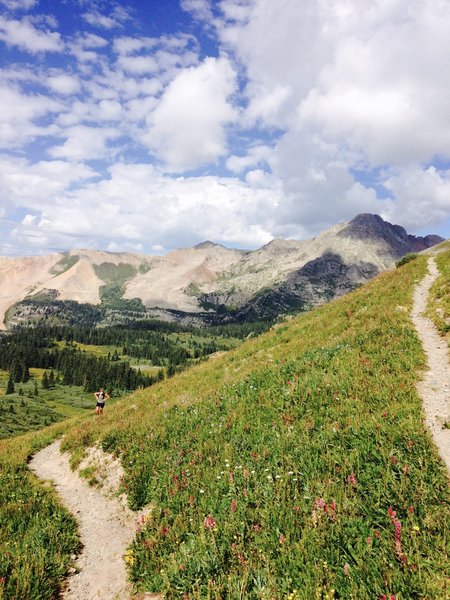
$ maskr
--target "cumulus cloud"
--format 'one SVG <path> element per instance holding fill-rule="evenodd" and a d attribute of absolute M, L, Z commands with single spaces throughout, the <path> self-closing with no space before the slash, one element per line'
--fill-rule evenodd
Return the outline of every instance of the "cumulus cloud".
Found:
<path fill-rule="evenodd" d="M 213 16 L 211 4 L 210 0 L 181 0 L 180 3 L 181 7 L 186 11 L 191 13 L 195 18 L 201 21 L 207 21 L 211 20 Z"/>
<path fill-rule="evenodd" d="M 64 47 L 59 32 L 36 29 L 28 18 L 20 20 L 9 20 L 0 16 L 0 39 L 10 46 L 16 46 L 24 50 L 33 54 L 41 52 L 62 52 Z"/>
<path fill-rule="evenodd" d="M 102 159 L 112 155 L 116 152 L 109 146 L 109 142 L 116 138 L 121 134 L 114 128 L 92 127 L 81 125 L 77 125 L 68 128 L 59 134 L 66 138 L 66 141 L 61 145 L 54 146 L 49 149 L 49 155 L 54 158 L 61 158 L 78 161 L 98 159 Z"/>
<path fill-rule="evenodd" d="M 107 14 L 102 14 L 100 10 L 94 6 L 92 10 L 83 13 L 83 19 L 90 25 L 108 30 L 123 26 L 124 23 L 130 19 L 129 11 L 120 5 L 115 5 L 113 9 Z"/>
<path fill-rule="evenodd" d="M 64 95 L 71 95 L 77 93 L 80 89 L 80 82 L 78 77 L 61 73 L 50 75 L 47 80 L 47 86 L 53 91 L 59 94 Z"/>
<path fill-rule="evenodd" d="M 8 61 L 0 72 L 0 146 L 14 156 L 42 150 L 40 162 L 17 160 L 17 172 L 11 162 L 2 181 L 2 228 L 11 231 L 7 206 L 15 206 L 22 218 L 13 235 L 27 234 L 30 246 L 67 248 L 77 243 L 101 245 L 95 234 L 95 221 L 103 216 L 107 229 L 103 247 L 121 249 L 181 246 L 209 238 L 229 244 L 254 247 L 274 236 L 308 237 L 359 212 L 374 212 L 413 231 L 441 223 L 449 213 L 450 117 L 450 84 L 445 76 L 450 48 L 450 5 L 447 0 L 323 0 L 308 3 L 291 0 L 181 0 L 185 18 L 192 17 L 188 32 L 148 36 L 117 2 L 94 1 L 82 4 L 87 31 L 61 34 L 56 19 L 39 13 L 39 5 L 31 0 L 0 0 L 6 9 L 0 19 L 0 41 L 8 46 Z M 31 10 L 23 19 L 13 18 L 12 10 Z M 97 175 L 87 165 L 101 160 Z M 57 66 L 49 52 L 59 52 Z M 226 167 L 230 177 L 213 176 L 224 171 Z M 94 34 L 92 27 L 101 28 L 102 35 Z M 74 179 L 67 179 L 72 164 Z"/>
<path fill-rule="evenodd" d="M 229 61 L 224 58 L 208 58 L 199 66 L 182 71 L 167 87 L 158 105 L 148 119 L 149 130 L 141 139 L 170 170 L 179 171 L 193 169 L 201 165 L 213 162 L 226 152 L 226 125 L 236 120 L 236 113 L 230 101 L 230 97 L 235 91 L 235 74 Z"/>
<path fill-rule="evenodd" d="M 21 206 L 29 216 L 15 227 L 15 236 L 30 240 L 32 235 L 39 243 L 54 248 L 65 249 L 80 245 L 118 250 L 156 247 L 169 248 L 192 245 L 207 238 L 233 244 L 239 247 L 256 247 L 268 242 L 273 236 L 268 224 L 273 223 L 281 196 L 279 184 L 273 181 L 271 186 L 255 190 L 239 180 L 214 177 L 171 178 L 156 168 L 145 164 L 115 164 L 109 171 L 109 178 L 98 180 L 95 173 L 79 164 L 70 165 L 67 161 L 49 161 L 44 164 L 33 166 L 23 161 L 19 164 L 4 159 L 0 164 L 0 190 L 8 189 L 15 206 Z M 73 184 L 78 177 L 80 184 L 74 189 Z"/>
<path fill-rule="evenodd" d="M 6 83 L 0 85 L 0 148 L 16 148 L 31 140 L 57 132 L 57 127 L 53 125 L 46 125 L 38 124 L 39 119 L 62 110 L 63 105 L 40 94 L 25 94 L 16 87 Z"/>
<path fill-rule="evenodd" d="M 36 5 L 38 0 L 0 0 L 0 4 L 2 4 L 8 9 L 13 11 L 18 10 L 28 10 L 32 8 L 32 7 Z"/>
<path fill-rule="evenodd" d="M 351 217 L 353 211 L 385 212 L 402 220 L 405 193 L 395 177 L 387 187 L 389 198 L 377 197 L 376 188 L 365 182 L 374 177 L 373 170 L 386 165 L 394 165 L 403 184 L 410 164 L 421 182 L 428 181 L 429 205 L 437 208 L 430 212 L 435 222 L 441 212 L 439 199 L 446 174 L 437 172 L 432 179 L 426 167 L 436 155 L 450 159 L 450 106 L 447 101 L 450 91 L 448 80 L 442 76 L 446 69 L 446 58 L 450 52 L 450 37 L 445 33 L 450 25 L 450 4 L 441 0 L 386 1 L 328 0 L 312 3 L 283 2 L 275 4 L 269 0 L 255 0 L 250 3 L 239 0 L 226 0 L 220 4 L 222 15 L 217 31 L 224 46 L 234 54 L 245 70 L 247 103 L 243 122 L 261 127 L 273 126 L 284 130 L 269 161 L 274 173 L 282 180 L 286 197 L 285 210 L 280 212 L 280 227 L 287 225 L 289 219 L 321 227 L 325 214 L 329 224 L 335 219 Z M 410 203 L 411 223 L 421 221 L 419 204 Z M 232 156 L 227 165 L 240 165 Z"/>

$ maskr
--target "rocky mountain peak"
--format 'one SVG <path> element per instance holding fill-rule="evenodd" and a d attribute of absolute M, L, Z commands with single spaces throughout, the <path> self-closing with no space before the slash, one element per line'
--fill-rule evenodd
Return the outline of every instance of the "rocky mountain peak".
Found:
<path fill-rule="evenodd" d="M 223 248 L 223 246 L 219 244 L 213 242 L 209 240 L 206 240 L 194 246 L 194 249 L 204 249 L 219 248 Z"/>
<path fill-rule="evenodd" d="M 338 235 L 342 237 L 353 239 L 370 241 L 375 239 L 380 241 L 384 241 L 392 250 L 394 255 L 400 257 L 409 252 L 416 251 L 421 251 L 445 240 L 439 236 L 431 236 L 421 237 L 408 234 L 404 228 L 398 225 L 393 225 L 385 220 L 379 215 L 367 213 L 363 213 L 358 215 L 347 224 Z"/>

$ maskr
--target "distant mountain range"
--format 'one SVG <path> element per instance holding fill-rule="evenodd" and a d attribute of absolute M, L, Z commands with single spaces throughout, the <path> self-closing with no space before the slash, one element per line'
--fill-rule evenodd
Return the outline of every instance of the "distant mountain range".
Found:
<path fill-rule="evenodd" d="M 270 318 L 287 311 L 308 309 L 347 292 L 384 270 L 392 268 L 401 257 L 408 253 L 422 251 L 444 240 L 439 236 L 417 237 L 409 234 L 400 226 L 390 224 L 377 215 L 361 214 L 349 222 L 337 224 L 311 240 L 303 241 L 276 239 L 256 251 L 229 249 L 209 241 L 190 248 L 175 250 L 161 257 L 129 253 L 114 253 L 92 250 L 76 250 L 44 256 L 8 258 L 0 256 L 0 320 L 3 328 L 20 323 L 32 323 L 44 319 L 51 322 L 97 324 L 152 317 L 173 320 L 210 323 Z"/>

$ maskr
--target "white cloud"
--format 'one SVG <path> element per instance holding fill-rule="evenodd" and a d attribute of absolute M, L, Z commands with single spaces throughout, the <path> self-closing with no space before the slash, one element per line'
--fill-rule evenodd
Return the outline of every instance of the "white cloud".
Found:
<path fill-rule="evenodd" d="M 0 0 L 0 4 L 2 4 L 10 10 L 28 10 L 36 6 L 38 0 Z"/>
<path fill-rule="evenodd" d="M 225 0 L 218 5 L 223 17 L 215 23 L 223 46 L 237 58 L 248 77 L 246 86 L 247 106 L 242 122 L 248 126 L 255 122 L 260 128 L 278 127 L 283 131 L 269 160 L 274 173 L 281 179 L 287 201 L 280 213 L 280 228 L 287 227 L 289 220 L 307 225 L 311 231 L 363 211 L 391 213 L 401 222 L 407 195 L 400 183 L 392 186 L 390 199 L 378 198 L 374 187 L 364 181 L 374 168 L 390 164 L 404 174 L 412 164 L 417 177 L 430 185 L 428 207 L 434 215 L 443 214 L 438 183 L 432 186 L 425 166 L 439 156 L 444 162 L 450 160 L 450 80 L 443 76 L 450 51 L 450 4 L 444 0 L 323 0 L 319 2 L 303 3 L 287 0 L 275 3 L 270 0 Z M 421 223 L 419 204 L 410 201 L 408 223 Z M 250 159 L 230 157 L 228 165 L 237 169 Z"/>
<path fill-rule="evenodd" d="M 183 10 L 190 13 L 197 19 L 201 21 L 208 21 L 212 19 L 212 11 L 211 4 L 210 0 L 181 0 L 180 4 Z"/>
<path fill-rule="evenodd" d="M 400 222 L 408 231 L 414 231 L 436 225 L 450 215 L 450 170 L 439 171 L 434 167 L 423 169 L 413 166 L 401 169 L 391 169 L 383 173 L 380 179 L 383 185 L 397 201 L 388 204 L 384 210 L 383 215 L 393 222 Z"/>
<path fill-rule="evenodd" d="M 150 165 L 140 164 L 117 164 L 110 168 L 110 179 L 82 183 L 81 179 L 93 176 L 93 171 L 80 172 L 81 165 L 74 164 L 72 172 L 81 177 L 75 190 L 70 176 L 70 165 L 64 161 L 52 161 L 38 167 L 7 161 L 1 165 L 0 190 L 8 190 L 16 205 L 23 208 L 29 216 L 14 228 L 16 237 L 34 244 L 35 248 L 47 246 L 64 250 L 79 245 L 123 250 L 133 248 L 148 251 L 157 246 L 166 248 L 192 245 L 207 238 L 244 247 L 260 246 L 273 238 L 270 227 L 275 217 L 281 194 L 279 183 L 274 181 L 268 186 L 254 189 L 236 179 L 225 179 L 214 177 L 170 178 Z M 35 179 L 44 166 L 50 171 L 47 178 Z M 56 164 L 62 172 L 58 176 Z"/>
<path fill-rule="evenodd" d="M 23 94 L 15 86 L 0 84 L 0 148 L 15 148 L 20 147 L 27 142 L 41 136 L 45 136 L 57 132 L 57 127 L 53 125 L 45 126 L 36 124 L 36 120 L 64 109 L 61 104 L 43 95 L 37 94 Z"/>
<path fill-rule="evenodd" d="M 59 94 L 64 95 L 71 95 L 77 93 L 80 89 L 80 82 L 78 77 L 72 75 L 62 74 L 55 74 L 48 77 L 47 81 L 47 85 L 50 89 Z"/>
<path fill-rule="evenodd" d="M 236 113 L 229 100 L 235 89 L 235 74 L 228 60 L 224 58 L 208 58 L 199 66 L 182 71 L 167 87 L 156 109 L 149 117 L 149 130 L 141 139 L 154 152 L 157 157 L 166 163 L 169 170 L 179 171 L 194 168 L 214 161 L 226 152 L 226 125 L 236 119 Z"/>
<path fill-rule="evenodd" d="M 108 30 L 123 26 L 124 23 L 130 19 L 128 11 L 123 7 L 117 4 L 112 11 L 107 15 L 103 14 L 98 10 L 95 9 L 85 12 L 82 16 L 85 21 L 91 25 Z"/>
<path fill-rule="evenodd" d="M 243 156 L 239 156 L 233 155 L 228 158 L 226 162 L 226 167 L 234 173 L 239 173 L 251 167 L 255 167 L 268 160 L 272 154 L 273 150 L 269 147 L 265 145 L 258 145 L 250 148 L 247 154 Z"/>
<path fill-rule="evenodd" d="M 118 66 L 125 71 L 131 74 L 136 75 L 140 75 L 157 72 L 159 69 L 158 65 L 155 59 L 151 56 L 145 55 L 147 56 L 120 56 L 117 62 Z"/>
<path fill-rule="evenodd" d="M 76 125 L 65 130 L 59 134 L 67 139 L 62 145 L 54 146 L 49 150 L 49 155 L 54 158 L 59 158 L 71 160 L 78 160 L 82 161 L 96 159 L 102 159 L 112 155 L 116 152 L 108 146 L 108 142 L 115 139 L 120 135 L 118 131 L 112 128 L 92 127 L 81 125 Z"/>
<path fill-rule="evenodd" d="M 11 46 L 16 46 L 33 54 L 41 52 L 62 52 L 64 48 L 61 39 L 59 32 L 54 32 L 46 30 L 44 31 L 38 29 L 33 26 L 29 19 L 25 18 L 21 21 L 17 20 L 8 20 L 0 16 L 0 40 Z"/>

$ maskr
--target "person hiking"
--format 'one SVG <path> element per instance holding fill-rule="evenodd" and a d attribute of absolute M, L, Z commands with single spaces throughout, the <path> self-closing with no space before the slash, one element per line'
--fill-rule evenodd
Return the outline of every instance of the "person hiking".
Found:
<path fill-rule="evenodd" d="M 95 397 L 97 402 L 96 403 L 96 411 L 95 411 L 97 416 L 102 415 L 106 400 L 110 398 L 109 394 L 101 387 L 99 391 L 94 394 Z"/>

